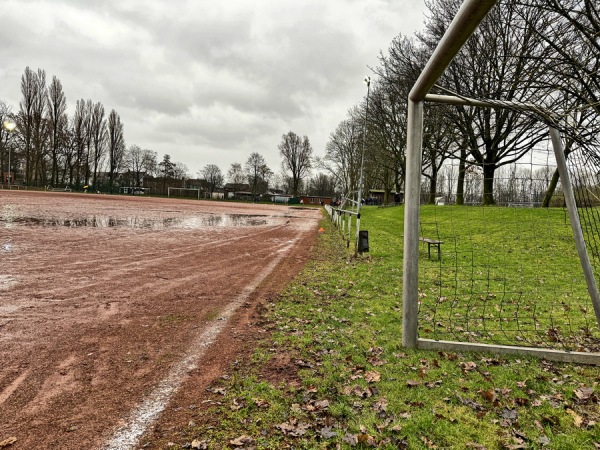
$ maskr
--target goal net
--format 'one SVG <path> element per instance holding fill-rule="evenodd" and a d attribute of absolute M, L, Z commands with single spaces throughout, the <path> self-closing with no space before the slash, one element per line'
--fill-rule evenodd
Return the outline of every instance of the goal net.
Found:
<path fill-rule="evenodd" d="M 403 344 L 409 347 L 529 354 L 556 360 L 600 364 L 600 299 L 597 286 L 600 270 L 600 159 L 597 138 L 600 112 L 597 53 L 597 31 L 588 42 L 574 22 L 593 28 L 593 21 L 583 22 L 585 11 L 570 1 L 566 9 L 574 21 L 543 5 L 556 3 L 542 0 L 493 2 L 465 0 L 409 94 L 405 223 L 403 333 Z M 464 138 L 452 154 L 441 155 L 438 177 L 423 177 L 423 123 L 427 110 L 439 107 L 459 110 L 458 115 L 476 122 L 485 116 L 488 125 L 499 133 L 480 137 L 463 128 Z M 507 40 L 522 38 L 531 41 L 510 51 L 480 43 L 498 26 L 514 28 L 506 32 Z M 459 71 L 452 72 L 452 65 L 467 64 L 480 70 L 461 81 Z M 440 254 L 430 252 L 426 240 L 440 242 Z M 569 66 L 569 54 L 580 60 L 577 71 Z M 528 67 L 528 78 L 514 76 L 524 67 Z M 512 121 L 512 131 L 500 128 L 505 121 Z M 588 56 L 596 51 L 596 61 Z M 489 64 L 492 59 L 504 64 Z M 482 93 L 482 84 L 490 90 Z"/>
<path fill-rule="evenodd" d="M 185 198 L 200 199 L 200 189 L 194 188 L 188 188 L 168 187 L 168 198 L 174 197 L 177 198 Z"/>

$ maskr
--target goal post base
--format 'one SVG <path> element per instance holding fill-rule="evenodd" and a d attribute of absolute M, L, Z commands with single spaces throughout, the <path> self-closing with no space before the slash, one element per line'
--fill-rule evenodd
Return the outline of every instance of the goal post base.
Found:
<path fill-rule="evenodd" d="M 501 354 L 521 356 L 530 356 L 551 361 L 559 362 L 583 364 L 600 366 L 600 353 L 573 352 L 549 349 L 513 346 L 472 343 L 426 339 L 417 339 L 417 349 L 424 350 L 450 351 L 465 352 L 486 352 L 494 354 Z"/>

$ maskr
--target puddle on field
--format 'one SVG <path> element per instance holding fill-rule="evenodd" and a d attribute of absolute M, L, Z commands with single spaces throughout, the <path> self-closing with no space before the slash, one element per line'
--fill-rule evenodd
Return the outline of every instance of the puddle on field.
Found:
<path fill-rule="evenodd" d="M 178 218 L 162 218 L 158 219 L 133 217 L 121 218 L 106 216 L 91 216 L 79 218 L 46 218 L 24 217 L 0 217 L 0 227 L 8 228 L 18 226 L 63 227 L 124 228 L 155 229 L 197 229 L 213 227 L 246 227 L 266 225 L 268 216 L 232 214 L 210 214 Z"/>

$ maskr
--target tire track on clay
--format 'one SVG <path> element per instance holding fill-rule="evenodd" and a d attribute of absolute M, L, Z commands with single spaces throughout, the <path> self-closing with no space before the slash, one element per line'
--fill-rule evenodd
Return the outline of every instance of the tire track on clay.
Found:
<path fill-rule="evenodd" d="M 136 253 L 121 257 L 99 259 L 103 264 L 95 267 L 94 271 L 85 277 L 79 279 L 77 284 L 66 283 L 62 290 L 57 288 L 46 279 L 46 273 L 41 269 L 47 267 L 47 261 L 37 266 L 28 264 L 28 273 L 19 275 L 31 280 L 30 285 L 41 284 L 36 295 L 46 303 L 56 304 L 72 300 L 81 295 L 89 296 L 89 292 L 102 292 L 102 288 L 106 288 L 104 279 L 93 280 L 93 272 L 102 273 L 104 278 L 123 280 L 122 283 L 112 284 L 110 289 L 114 292 L 128 285 L 128 279 L 133 275 L 139 273 L 152 273 L 156 279 L 145 283 L 144 288 L 148 290 L 155 285 L 161 285 L 161 279 L 177 279 L 185 280 L 199 275 L 192 273 L 188 277 L 172 276 L 167 278 L 167 274 L 157 274 L 151 270 L 159 261 L 161 265 L 170 260 L 173 264 L 173 271 L 180 274 L 191 256 L 197 255 L 199 251 L 213 251 L 220 248 L 224 254 L 236 250 L 236 246 L 241 242 L 249 241 L 259 241 L 264 234 L 270 234 L 278 231 L 287 225 L 284 224 L 251 234 L 233 237 L 217 242 L 202 243 L 192 246 L 171 247 L 151 252 Z M 78 274 L 83 264 L 92 265 L 91 261 L 81 262 L 62 263 L 55 260 L 54 263 L 59 266 L 63 276 L 67 276 L 72 272 Z M 4 303 L 3 308 L 11 309 L 11 317 L 18 309 L 29 308 L 28 303 L 16 298 L 11 302 Z M 225 265 L 214 270 L 221 270 L 234 264 L 244 260 L 247 255 L 237 254 L 224 261 Z M 43 288 L 46 286 L 53 286 L 51 291 Z M 178 261 L 182 263 L 178 266 L 174 263 Z M 36 311 L 28 311 L 29 316 Z M 119 261 L 127 261 L 126 264 Z M 107 252 L 112 253 L 112 249 Z"/>
<path fill-rule="evenodd" d="M 179 361 L 160 382 L 156 388 L 152 391 L 130 415 L 126 424 L 117 430 L 102 448 L 102 450 L 126 450 L 133 449 L 138 443 L 140 438 L 163 411 L 172 397 L 179 389 L 190 372 L 198 367 L 198 363 L 208 348 L 213 345 L 218 336 L 229 323 L 229 321 L 238 308 L 249 298 L 252 293 L 273 271 L 289 252 L 294 245 L 298 245 L 299 233 L 292 242 L 287 244 L 269 264 L 256 276 L 252 282 L 244 288 L 242 292 L 223 309 L 220 314 L 223 319 L 204 330 L 193 342 L 184 358 Z"/>
<path fill-rule="evenodd" d="M 5 326 L 0 322 L 0 404 L 0 434 L 18 436 L 17 448 L 100 448 L 107 443 L 118 424 L 139 409 L 141 399 L 164 381 L 172 369 L 192 353 L 196 353 L 196 369 L 181 376 L 187 382 L 195 381 L 199 373 L 207 377 L 214 376 L 225 355 L 233 356 L 237 344 L 233 328 L 241 314 L 249 314 L 251 304 L 258 300 L 272 279 L 286 280 L 289 261 L 305 261 L 303 247 L 318 218 L 313 212 L 303 219 L 292 219 L 290 224 L 245 231 L 243 236 L 227 233 L 190 233 L 119 233 L 109 230 L 91 233 L 79 230 L 48 229 L 36 234 L 31 230 L 15 230 L 14 239 L 23 246 L 7 254 L 13 262 L 7 266 L 24 276 L 16 289 L 3 290 L 0 309 L 16 296 L 30 305 L 18 313 L 19 319 Z M 89 268 L 81 262 L 94 255 L 97 267 Z M 178 395 L 188 392 L 182 381 Z M 14 311 L 7 307 L 6 315 L 15 318 Z M 227 317 L 222 305 L 233 308 Z M 214 336 L 202 331 L 213 327 Z M 124 267 L 115 262 L 135 262 Z M 30 262 L 44 262 L 36 265 L 37 275 Z M 178 400 L 173 391 L 171 405 Z M 170 416 L 159 412 L 162 421 Z M 280 268 L 277 258 L 284 258 Z M 266 274 L 266 266 L 274 267 Z"/>
<path fill-rule="evenodd" d="M 106 248 L 105 252 L 111 256 L 103 255 L 94 259 L 87 259 L 84 261 L 72 261 L 68 254 L 58 259 L 55 254 L 52 260 L 45 260 L 29 266 L 30 272 L 34 273 L 45 269 L 50 265 L 58 265 L 67 270 L 79 270 L 84 266 L 93 266 L 96 264 L 108 265 L 127 264 L 131 264 L 132 257 L 141 258 L 148 262 L 155 262 L 169 257 L 169 255 L 165 255 L 163 249 L 149 251 L 141 253 L 130 254 L 115 256 L 112 249 L 115 245 L 115 238 L 106 241 L 111 244 L 104 246 L 97 244 L 95 248 L 90 250 L 95 254 L 102 253 L 104 248 Z M 210 248 L 216 248 L 238 242 L 280 228 L 285 225 L 280 225 L 275 227 L 271 227 L 258 233 L 250 233 L 225 239 L 219 239 L 213 242 L 202 242 L 194 249 L 203 247 Z M 181 250 L 188 248 L 189 246 L 181 247 L 170 247 L 169 250 L 174 251 L 179 255 Z M 128 241 L 130 236 L 119 236 L 119 240 Z M 129 247 L 136 248 L 136 245 L 129 243 Z M 82 239 L 81 245 L 86 244 L 85 239 Z"/>
<path fill-rule="evenodd" d="M 118 276 L 111 274 L 93 283 L 86 282 L 79 286 L 68 285 L 54 290 L 50 298 L 40 297 L 32 301 L 28 299 L 15 297 L 13 303 L 20 306 L 21 310 L 16 308 L 9 314 L 0 314 L 0 319 L 5 319 L 4 325 L 8 326 L 12 322 L 11 326 L 5 329 L 3 340 L 21 348 L 22 353 L 29 345 L 26 337 L 32 327 L 50 338 L 59 330 L 69 326 L 71 311 L 79 316 L 78 327 L 109 320 L 118 323 L 126 323 L 128 312 L 135 304 L 138 298 L 149 299 L 172 295 L 175 302 L 180 295 L 184 300 L 191 295 L 195 301 L 202 302 L 204 298 L 210 298 L 214 302 L 216 298 L 213 291 L 204 289 L 204 279 L 223 279 L 223 291 L 230 283 L 239 284 L 244 282 L 239 273 L 247 273 L 260 266 L 283 248 L 289 247 L 289 239 L 273 239 L 270 244 L 253 252 L 251 256 L 239 252 L 236 246 L 228 246 L 227 252 L 220 253 L 219 260 L 221 264 L 198 272 L 181 270 L 188 261 L 190 254 L 199 254 L 207 249 L 202 247 L 193 252 L 188 252 L 169 258 L 171 262 L 169 269 L 151 277 L 146 276 L 144 283 L 132 286 L 129 280 L 135 278 L 134 272 L 148 273 L 153 264 L 151 262 L 134 270 L 118 271 Z M 177 293 L 172 292 L 172 282 L 178 283 L 179 289 Z M 50 324 L 44 320 L 50 315 L 54 318 Z M 126 296 L 119 298 L 118 292 L 127 292 Z M 194 287 L 190 295 L 188 285 Z"/>

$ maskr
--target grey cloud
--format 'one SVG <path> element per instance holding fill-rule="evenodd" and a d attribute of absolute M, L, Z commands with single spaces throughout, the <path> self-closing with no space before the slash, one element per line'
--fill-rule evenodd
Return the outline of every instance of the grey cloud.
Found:
<path fill-rule="evenodd" d="M 380 0 L 300 0 L 296 2 L 268 0 L 231 0 L 227 2 L 135 0 L 82 2 L 78 0 L 21 0 L 17 8 L 14 0 L 7 0 L 7 18 L 0 29 L 0 39 L 11 44 L 0 48 L 0 60 L 6 67 L 0 74 L 0 99 L 18 101 L 20 92 L 8 92 L 6 86 L 18 86 L 18 80 L 2 79 L 9 74 L 21 74 L 26 65 L 60 77 L 70 104 L 78 98 L 89 98 L 119 112 L 125 125 L 127 144 L 135 143 L 162 153 L 170 152 L 174 160 L 185 163 L 194 171 L 198 165 L 214 162 L 225 168 L 242 154 L 258 150 L 270 161 L 278 161 L 277 146 L 282 134 L 292 129 L 309 137 L 316 149 L 324 148 L 328 134 L 364 94 L 361 82 L 369 64 L 376 63 L 377 51 L 387 49 L 392 38 L 400 32 L 409 33 L 422 20 L 423 2 Z M 219 157 L 214 161 L 205 161 L 208 156 Z"/>

